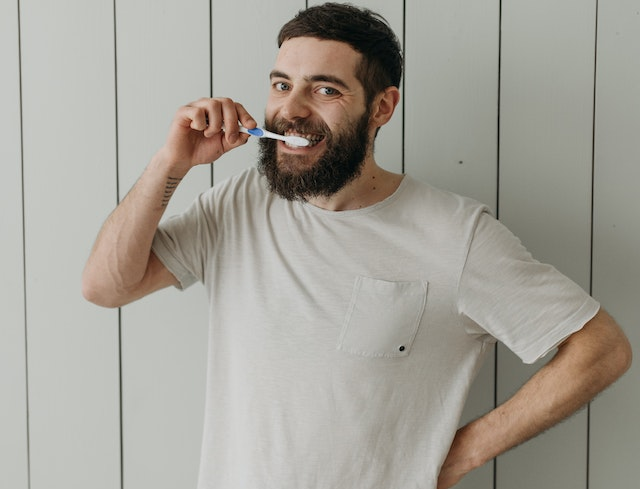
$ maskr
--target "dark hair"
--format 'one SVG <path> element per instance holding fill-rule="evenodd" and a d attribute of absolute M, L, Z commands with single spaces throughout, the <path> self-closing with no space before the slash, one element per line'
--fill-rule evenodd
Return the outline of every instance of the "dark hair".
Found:
<path fill-rule="evenodd" d="M 312 37 L 325 40 L 333 40 L 347 43 L 356 51 L 362 54 L 362 60 L 355 75 L 364 87 L 368 106 L 375 96 L 391 85 L 399 88 L 403 69 L 403 57 L 399 41 L 386 20 L 380 15 L 368 9 L 355 7 L 349 4 L 327 3 L 302 10 L 291 20 L 283 26 L 278 35 L 278 48 L 288 39 L 299 37 Z"/>

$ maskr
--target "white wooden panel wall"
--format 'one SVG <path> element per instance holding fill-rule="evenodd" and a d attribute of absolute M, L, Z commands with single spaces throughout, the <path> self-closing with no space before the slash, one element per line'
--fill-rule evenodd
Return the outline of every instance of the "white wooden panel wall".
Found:
<path fill-rule="evenodd" d="M 0 6 L 0 112 L 0 158 L 2 171 L 3 189 L 0 193 L 0 268 L 1 272 L 0 289 L 0 488 L 28 489 L 27 409 L 26 378 L 24 296 L 22 202 L 20 114 L 19 31 L 17 3 L 2 2 Z"/>
<path fill-rule="evenodd" d="M 117 311 L 91 307 L 80 295 L 79 282 L 84 262 L 93 241 L 98 223 L 115 203 L 115 108 L 113 40 L 113 3 L 107 0 L 50 2 L 46 0 L 24 0 L 20 2 L 21 34 L 24 200 L 28 361 L 30 480 L 31 489 L 86 487 L 112 489 L 120 486 L 120 437 Z"/>
<path fill-rule="evenodd" d="M 608 393 L 600 397 L 592 404 L 590 430 L 590 489 L 605 489 L 613 487 L 638 487 L 638 460 L 640 433 L 638 414 L 640 410 L 639 362 L 640 336 L 638 321 L 640 314 L 640 201 L 638 187 L 640 180 L 640 52 L 640 4 L 635 0 L 615 0 L 610 2 L 599 2 L 596 95 L 596 120 L 595 155 L 593 292 L 625 328 L 635 348 L 636 360 L 630 372 Z"/>
<path fill-rule="evenodd" d="M 170 289 L 115 312 L 85 304 L 79 293 L 80 272 L 100 224 L 131 186 L 163 139 L 176 107 L 204 95 L 238 98 L 261 123 L 278 28 L 308 2 L 292 0 L 269 4 L 263 1 L 175 0 L 16 0 L 0 5 L 0 138 L 4 188 L 1 199 L 2 321 L 0 327 L 0 487 L 23 489 L 195 487 L 203 410 L 207 304 L 198 286 L 182 294 Z M 523 240 L 539 259 L 551 262 L 588 289 L 593 272 L 593 292 L 622 323 L 637 348 L 640 344 L 638 331 L 640 258 L 639 198 L 637 193 L 640 121 L 639 10 L 637 0 L 614 0 L 598 6 L 574 0 L 469 3 L 458 0 L 369 0 L 361 3 L 385 14 L 407 48 L 404 99 L 394 121 L 380 132 L 376 153 L 381 164 L 486 202 Z M 561 488 L 570 489 L 634 487 L 637 481 L 635 454 L 640 446 L 636 419 L 640 398 L 636 367 L 626 378 L 592 405 L 590 419 L 585 411 L 567 423 L 498 460 L 473 473 L 458 486 L 463 489 Z M 531 373 L 510 354 L 499 349 L 497 373 L 490 358 L 474 387 L 464 420 L 492 408 L 495 392 L 503 400 Z M 188 176 L 173 200 L 167 214 L 178 212 L 212 182 L 211 168 L 205 165 Z M 213 166 L 216 182 L 254 163 L 257 147 L 253 141 Z M 591 182 L 594 186 L 593 270 L 591 266 Z M 595 137 L 595 172 L 592 166 L 593 133 Z"/>
<path fill-rule="evenodd" d="M 406 66 L 405 170 L 436 185 L 477 199 L 495 209 L 496 204 L 497 144 L 497 114 L 499 19 L 499 2 L 467 2 L 460 0 L 408 0 L 405 14 L 407 27 Z"/>

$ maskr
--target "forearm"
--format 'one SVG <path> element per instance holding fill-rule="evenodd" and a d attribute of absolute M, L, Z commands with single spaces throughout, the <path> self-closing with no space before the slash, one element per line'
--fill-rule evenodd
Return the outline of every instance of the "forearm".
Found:
<path fill-rule="evenodd" d="M 573 335 L 560 347 L 554 358 L 530 379 L 513 397 L 490 413 L 476 428 L 485 433 L 481 438 L 486 461 L 531 438 L 553 426 L 573 414 L 621 376 L 630 367 L 631 353 L 628 342 L 619 327 L 605 311 L 601 310 L 584 328 Z"/>
<path fill-rule="evenodd" d="M 582 406 L 588 399 L 572 385 L 570 389 L 565 389 L 566 385 L 552 375 L 554 359 L 533 376 L 512 398 L 488 413 L 464 426 L 457 432 L 448 457 L 442 472 L 451 471 L 461 476 L 483 465 L 497 456 L 545 431 L 570 415 Z"/>
<path fill-rule="evenodd" d="M 84 270 L 82 282 L 83 294 L 87 300 L 108 307 L 114 307 L 128 303 L 158 289 L 176 283 L 176 279 L 151 253 L 151 245 L 159 222 L 170 199 L 179 183 L 189 170 L 195 166 L 213 162 L 226 152 L 246 143 L 249 136 L 238 132 L 238 121 L 247 128 L 256 127 L 256 122 L 240 104 L 226 98 L 213 99 L 204 98 L 182 107 L 177 111 L 164 145 L 154 157 L 134 187 L 103 225 Z"/>
<path fill-rule="evenodd" d="M 561 361 L 562 351 L 561 350 L 554 359 L 533 376 L 514 396 L 484 416 L 472 422 L 461 430 L 460 436 L 474 447 L 472 453 L 473 468 L 480 466 L 514 447 L 519 445 L 554 426 L 574 413 L 587 403 L 597 392 L 591 390 L 589 385 L 580 381 L 576 382 L 568 371 L 556 376 L 554 363 Z M 577 377 L 580 372 L 576 369 L 574 373 Z"/>
<path fill-rule="evenodd" d="M 158 153 L 151 161 L 139 179 L 128 194 L 107 219 L 99 233 L 83 273 L 83 295 L 92 302 L 107 306 L 116 306 L 129 301 L 129 296 L 136 295 L 134 291 L 143 279 L 147 270 L 153 238 L 159 222 L 170 199 L 184 175 L 185 170 L 173 167 L 164 160 L 162 154 Z"/>
<path fill-rule="evenodd" d="M 631 353 L 628 341 L 618 326 L 605 311 L 601 310 L 583 329 L 574 334 L 561 346 L 552 360 L 541 369 L 510 399 L 489 413 L 460 429 L 455 438 L 442 470 L 440 488 L 450 487 L 465 474 L 512 448 L 530 439 L 568 417 L 587 403 L 624 373 L 630 367 Z"/>

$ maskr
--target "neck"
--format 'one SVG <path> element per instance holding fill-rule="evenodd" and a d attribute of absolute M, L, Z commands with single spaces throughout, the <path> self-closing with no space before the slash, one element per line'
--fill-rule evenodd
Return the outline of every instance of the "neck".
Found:
<path fill-rule="evenodd" d="M 393 173 L 385 170 L 378 166 L 372 158 L 364 162 L 361 174 L 338 192 L 328 197 L 315 197 L 307 199 L 310 204 L 320 208 L 332 211 L 342 211 L 359 209 L 371 206 L 385 199 L 394 193 L 402 181 L 403 175 Z"/>

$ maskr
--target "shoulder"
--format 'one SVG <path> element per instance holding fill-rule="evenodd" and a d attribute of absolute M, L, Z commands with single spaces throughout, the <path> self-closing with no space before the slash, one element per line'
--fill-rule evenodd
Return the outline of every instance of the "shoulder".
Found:
<path fill-rule="evenodd" d="M 477 222 L 481 215 L 491 216 L 491 212 L 488 206 L 473 199 L 432 185 L 409 175 L 406 175 L 401 187 L 402 195 L 400 199 L 400 204 L 413 209 L 417 213 L 432 222 L 444 224 L 460 225 L 462 221 L 468 224 Z"/>

